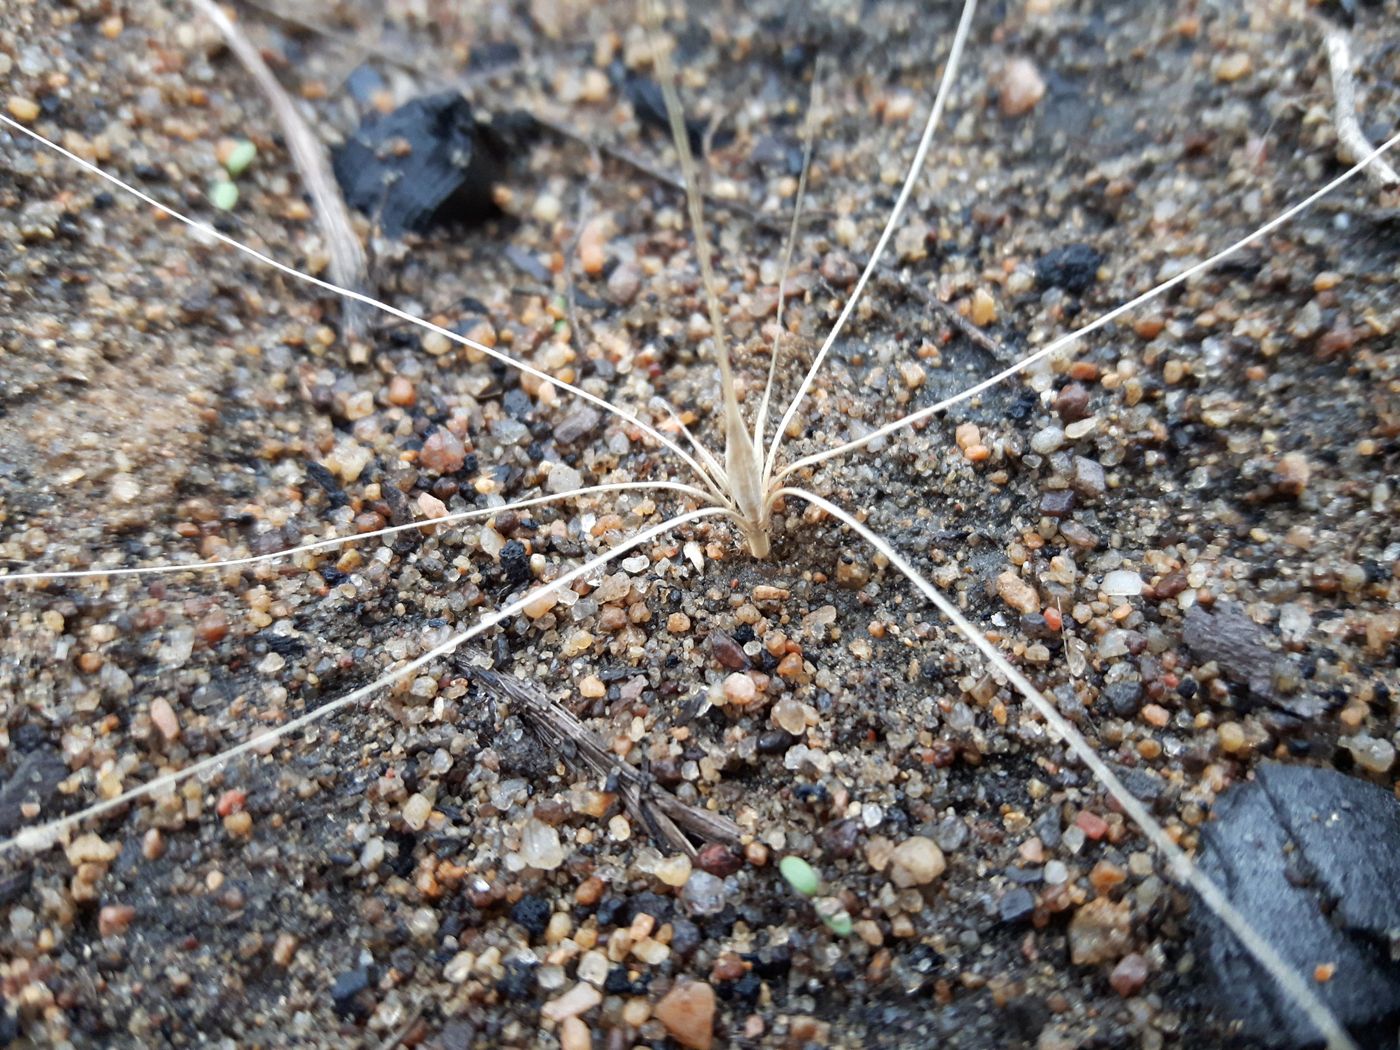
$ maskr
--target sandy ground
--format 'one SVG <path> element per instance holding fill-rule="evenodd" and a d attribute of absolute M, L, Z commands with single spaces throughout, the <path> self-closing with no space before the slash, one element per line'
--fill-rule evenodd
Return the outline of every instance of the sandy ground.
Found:
<path fill-rule="evenodd" d="M 246 762 L 101 819 L 65 849 L 0 859 L 0 1031 L 24 1045 L 471 1046 L 635 1045 L 838 1046 L 1206 1046 L 1229 1038 L 1229 1011 L 1212 1010 L 1186 898 L 1165 882 L 1142 841 L 1032 714 L 859 538 L 789 503 L 768 562 L 754 563 L 725 524 L 692 526 L 470 647 L 480 660 L 533 679 L 660 785 L 741 825 L 746 845 L 685 877 L 595 782 L 573 776 L 448 662 Z M 863 515 L 981 624 L 1128 777 L 1183 846 L 1193 847 L 1214 798 L 1264 757 L 1333 766 L 1395 787 L 1397 580 L 1396 198 L 1356 180 L 1289 227 L 1058 360 L 878 449 L 819 469 L 805 482 Z M 0 139 L 0 553 L 12 563 L 76 569 L 248 554 L 413 517 L 537 494 L 566 481 L 679 479 L 682 468 L 627 427 L 400 325 L 375 323 L 367 362 L 355 363 L 339 333 L 340 307 L 176 226 L 8 132 Z M 1319 32 L 1284 9 L 1258 19 L 1189 4 L 1047 4 L 993 6 L 979 17 L 949 115 L 890 261 L 840 341 L 786 457 L 816 451 L 965 386 L 1231 241 L 1340 172 Z M 0 834 L 120 792 L 341 696 L 520 592 L 515 539 L 548 575 L 674 509 L 663 496 L 598 499 L 242 572 L 0 590 Z M 743 206 L 714 215 L 726 315 L 751 409 L 761 385 L 814 56 L 825 53 L 816 156 L 787 313 L 781 385 L 790 394 L 884 220 L 921 126 L 957 11 L 884 3 L 698 10 L 672 30 L 690 112 L 717 125 L 710 189 Z M 693 250 L 676 192 L 633 166 L 547 132 L 513 149 L 499 222 L 373 248 L 372 286 L 394 305 L 443 320 L 656 421 L 664 395 L 713 440 L 717 389 Z M 302 267 L 326 256 L 267 107 L 212 31 L 176 4 L 0 8 L 0 88 L 11 113 L 167 202 Z M 670 171 L 674 154 L 605 75 L 614 58 L 643 73 L 646 41 L 628 5 L 298 7 L 320 33 L 245 8 L 241 18 L 327 141 L 339 141 L 366 108 L 463 81 L 483 115 L 527 110 Z M 1362 5 L 1355 31 L 1364 128 L 1383 139 L 1396 106 L 1395 4 Z M 1182 642 L 1192 607 L 1259 625 L 1245 657 L 1212 659 Z M 785 853 L 808 860 L 855 927 L 839 937 L 775 871 Z M 207 202 L 228 137 L 259 147 L 230 213 Z M 1013 59 L 1031 63 L 1046 92 L 1024 115 L 1003 115 Z M 604 270 L 585 274 L 572 251 L 581 219 L 596 226 Z M 754 701 L 729 703 L 721 658 L 752 668 Z M 977 318 L 997 348 L 971 342 L 930 299 Z M 1101 593 L 1109 572 L 1137 573 L 1146 589 L 1133 599 Z M 946 870 L 915 869 L 936 843 Z"/>

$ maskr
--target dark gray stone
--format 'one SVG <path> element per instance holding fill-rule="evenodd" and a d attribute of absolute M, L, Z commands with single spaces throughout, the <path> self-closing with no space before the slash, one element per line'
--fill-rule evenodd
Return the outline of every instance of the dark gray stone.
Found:
<path fill-rule="evenodd" d="M 57 750 L 45 744 L 19 757 L 13 772 L 0 785 L 0 836 L 10 837 L 32 821 L 24 816 L 22 808 L 25 803 L 37 803 L 43 812 L 55 797 L 58 785 L 68 774 L 68 769 Z"/>
<path fill-rule="evenodd" d="M 1141 683 L 1134 681 L 1123 681 L 1113 683 L 1105 687 L 1101 695 L 1115 716 L 1121 718 L 1131 718 L 1137 715 L 1142 705 L 1143 692 Z"/>
<path fill-rule="evenodd" d="M 1018 886 L 1008 891 L 1001 899 L 998 906 L 999 916 L 1002 922 L 1011 925 L 1018 924 L 1027 920 L 1034 914 L 1035 900 L 1031 892 L 1023 887 Z"/>
<path fill-rule="evenodd" d="M 1319 964 L 1335 965 L 1335 977 L 1312 987 L 1364 1047 L 1395 1047 L 1400 1021 L 1400 963 L 1392 960 L 1389 945 L 1400 937 L 1400 804 L 1389 792 L 1332 770 L 1265 764 L 1259 768 L 1256 781 L 1231 788 L 1215 806 L 1215 820 L 1205 828 L 1201 869 L 1220 886 L 1255 929 L 1295 970 L 1309 980 Z M 1201 954 L 1213 978 L 1207 983 L 1222 1016 L 1240 1023 L 1244 1035 L 1268 1045 L 1296 1048 L 1318 1045 L 1320 1040 L 1298 1008 L 1287 1001 L 1221 922 L 1197 904 L 1195 911 Z"/>
<path fill-rule="evenodd" d="M 1198 606 L 1192 606 L 1186 613 L 1182 639 L 1201 663 L 1215 661 L 1228 679 L 1248 684 L 1251 693 L 1267 701 L 1276 700 L 1272 684 L 1272 672 L 1276 657 L 1266 644 L 1267 635 L 1262 628 L 1251 620 L 1242 607 L 1233 603 L 1222 603 L 1213 614 Z"/>
<path fill-rule="evenodd" d="M 333 169 L 347 203 L 379 221 L 386 236 L 397 237 L 410 232 L 423 234 L 442 223 L 479 221 L 495 213 L 492 190 L 501 173 L 503 146 L 488 126 L 477 122 L 468 101 L 456 90 L 413 99 L 385 117 L 372 112 L 355 133 L 333 156 Z"/>

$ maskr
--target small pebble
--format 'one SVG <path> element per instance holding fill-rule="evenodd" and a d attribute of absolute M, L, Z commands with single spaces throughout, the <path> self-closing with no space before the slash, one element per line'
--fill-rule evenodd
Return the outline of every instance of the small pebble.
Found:
<path fill-rule="evenodd" d="M 432 812 L 432 804 L 423 794 L 415 793 L 403 804 L 402 815 L 405 823 L 412 831 L 420 831 L 425 826 Z"/>
<path fill-rule="evenodd" d="M 592 1043 L 592 1035 L 586 1023 L 576 1016 L 565 1018 L 560 1026 L 559 1035 L 561 1050 L 590 1050 Z"/>
<path fill-rule="evenodd" d="M 674 1041 L 690 1050 L 709 1050 L 713 1042 L 713 1028 L 716 1000 L 714 991 L 707 983 L 682 979 L 656 1004 L 654 1013 Z"/>
<path fill-rule="evenodd" d="M 1035 898 L 1025 887 L 1014 887 L 1007 892 L 998 903 L 998 912 L 1001 922 L 1012 925 L 1026 921 L 1033 915 L 1035 907 Z"/>
<path fill-rule="evenodd" d="M 1090 398 L 1089 392 L 1083 385 L 1076 382 L 1065 385 L 1059 392 L 1053 402 L 1053 407 L 1064 423 L 1071 423 L 1082 419 L 1087 415 Z"/>
<path fill-rule="evenodd" d="M 1119 995 L 1125 998 L 1131 997 L 1141 990 L 1145 984 L 1148 976 L 1148 964 L 1144 957 L 1136 953 L 1130 953 L 1122 958 L 1115 967 L 1110 977 L 1110 984 Z"/>
<path fill-rule="evenodd" d="M 551 224 L 557 221 L 562 211 L 562 203 L 559 198 L 551 194 L 545 193 L 536 198 L 531 209 L 531 214 L 534 219 L 542 223 Z"/>
<path fill-rule="evenodd" d="M 1125 719 L 1135 717 L 1141 708 L 1143 692 L 1141 684 L 1136 681 L 1122 681 L 1109 684 L 1101 691 L 1101 698 L 1116 717 Z"/>
<path fill-rule="evenodd" d="M 721 843 L 711 843 L 700 849 L 695 860 L 695 866 L 707 873 L 723 878 L 735 873 L 742 867 L 743 861 L 731 848 Z"/>
<path fill-rule="evenodd" d="M 275 964 L 284 969 L 290 966 L 295 957 L 299 942 L 296 936 L 287 932 L 282 932 L 276 938 L 272 951 L 272 958 Z"/>
<path fill-rule="evenodd" d="M 429 471 L 439 474 L 451 474 L 461 469 L 465 462 L 466 451 L 461 439 L 447 429 L 439 427 L 425 440 L 418 456 L 418 464 Z"/>
<path fill-rule="evenodd" d="M 1031 111 L 1045 95 L 1046 85 L 1034 62 L 1024 58 L 1012 58 L 1002 68 L 998 83 L 1001 113 L 1010 117 L 1021 116 Z"/>
<path fill-rule="evenodd" d="M 785 696 L 776 703 L 770 713 L 770 718 L 774 725 L 795 736 L 799 736 L 806 731 L 806 712 L 803 704 L 793 698 Z"/>
<path fill-rule="evenodd" d="M 577 1017 L 601 1003 L 602 996 L 598 989 L 586 982 L 579 982 L 562 995 L 546 1003 L 541 1012 L 545 1019 L 560 1022 L 568 1018 Z"/>
<path fill-rule="evenodd" d="M 1165 320 L 1159 315 L 1144 315 L 1133 322 L 1134 332 L 1141 338 L 1148 340 L 1154 339 L 1165 327 Z"/>
<path fill-rule="evenodd" d="M 226 831 L 231 835 L 237 838 L 245 838 L 251 833 L 253 825 L 252 815 L 245 811 L 239 811 L 224 818 L 223 823 Z"/>
<path fill-rule="evenodd" d="M 980 429 L 975 423 L 966 422 L 958 425 L 955 431 L 955 439 L 959 448 L 965 452 L 971 447 L 981 443 L 981 436 Z"/>
<path fill-rule="evenodd" d="M 151 861 L 158 860 L 164 854 L 165 846 L 163 834 L 159 829 L 151 828 L 144 835 L 142 841 L 142 854 L 144 858 Z"/>
<path fill-rule="evenodd" d="M 552 611 L 558 603 L 558 591 L 551 590 L 539 594 L 528 602 L 522 610 L 529 619 L 534 620 L 540 619 Z"/>
<path fill-rule="evenodd" d="M 20 96 L 10 96 L 7 101 L 7 109 L 11 116 L 17 121 L 24 124 L 30 124 L 39 117 L 40 107 L 38 103 L 28 98 Z"/>
<path fill-rule="evenodd" d="M 1247 76 L 1252 70 L 1252 61 L 1248 53 L 1242 52 L 1235 52 L 1221 59 L 1215 66 L 1214 75 L 1216 80 L 1225 83 L 1233 82 Z"/>
<path fill-rule="evenodd" d="M 588 405 L 582 405 L 563 418 L 554 430 L 555 441 L 560 444 L 572 444 L 588 434 L 596 428 L 601 419 L 600 412 Z"/>
<path fill-rule="evenodd" d="M 100 909 L 98 919 L 99 935 L 104 938 L 121 935 L 127 931 L 136 914 L 135 908 L 130 905 L 106 905 Z"/>
<path fill-rule="evenodd" d="M 1072 441 L 1077 441 L 1093 432 L 1097 428 L 1098 419 L 1092 415 L 1065 425 L 1065 437 Z"/>
<path fill-rule="evenodd" d="M 1030 442 L 1031 450 L 1040 455 L 1048 455 L 1060 449 L 1065 441 L 1065 433 L 1060 427 L 1049 426 L 1039 430 L 1031 437 Z"/>
<path fill-rule="evenodd" d="M 391 378 L 388 389 L 387 398 L 390 404 L 399 407 L 411 407 L 416 401 L 416 390 L 412 381 L 401 375 L 396 375 Z"/>
<path fill-rule="evenodd" d="M 1077 455 L 1074 459 L 1073 473 L 1071 477 L 1071 486 L 1078 495 L 1087 499 L 1093 499 L 1103 495 L 1107 489 L 1105 472 L 1101 464 L 1095 460 Z M 1066 427 L 1066 437 L 1076 437 L 1070 431 L 1083 426 L 1087 420 Z"/>
<path fill-rule="evenodd" d="M 693 870 L 681 893 L 681 897 L 690 912 L 695 915 L 717 915 L 724 907 L 727 902 L 728 894 L 722 879 L 701 870 Z"/>
<path fill-rule="evenodd" d="M 1139 573 L 1132 570 L 1121 569 L 1106 573 L 1100 589 L 1105 595 L 1114 596 L 1136 597 L 1142 593 L 1143 581 Z"/>
<path fill-rule="evenodd" d="M 741 706 L 747 705 L 753 701 L 756 695 L 756 687 L 752 679 L 747 673 L 737 672 L 726 677 L 723 686 L 724 694 L 728 702 Z"/>
<path fill-rule="evenodd" d="M 1396 762 L 1396 749 L 1389 741 L 1365 735 L 1360 735 L 1350 739 L 1346 744 L 1358 766 L 1369 773 L 1378 774 L 1387 774 Z"/>
<path fill-rule="evenodd" d="M 436 519 L 446 517 L 448 513 L 448 508 L 440 499 L 427 492 L 419 493 L 416 503 L 419 510 L 423 517 L 429 519 Z"/>
<path fill-rule="evenodd" d="M 996 587 L 999 597 L 1008 605 L 1022 614 L 1034 613 L 1040 611 L 1040 602 L 1036 589 L 1024 580 L 1013 570 L 1008 569 L 997 576 Z"/>
<path fill-rule="evenodd" d="M 891 95 L 884 103 L 882 116 L 885 123 L 894 123 L 906 121 L 914 111 L 915 101 L 913 94 L 907 91 L 898 91 Z"/>
<path fill-rule="evenodd" d="M 659 880 L 667 886 L 676 887 L 681 887 L 686 884 L 692 873 L 692 861 L 684 854 L 677 854 L 676 856 L 667 858 L 656 868 L 654 873 Z"/>
<path fill-rule="evenodd" d="M 1115 902 L 1101 897 L 1089 902 L 1078 909 L 1070 923 L 1069 938 L 1072 962 L 1076 965 L 1094 965 L 1118 959 L 1126 953 L 1131 941 L 1131 917 L 1128 902 Z"/>
<path fill-rule="evenodd" d="M 974 293 L 971 304 L 970 318 L 974 324 L 980 327 L 991 324 L 997 320 L 997 308 L 995 300 L 989 292 L 984 288 L 979 287 Z"/>
<path fill-rule="evenodd" d="M 596 276 L 602 273 L 607 261 L 606 247 L 610 220 L 605 216 L 598 216 L 586 223 L 579 236 L 578 248 L 579 260 L 584 272 L 590 276 Z"/>
<path fill-rule="evenodd" d="M 247 792 L 240 789 L 228 789 L 222 793 L 216 804 L 216 813 L 222 818 L 242 810 L 246 802 Z"/>
<path fill-rule="evenodd" d="M 720 631 L 712 631 L 709 636 L 709 641 L 712 654 L 720 665 L 732 671 L 738 671 L 746 669 L 749 665 L 749 661 L 742 648 L 732 637 Z"/>
<path fill-rule="evenodd" d="M 801 654 L 793 651 L 783 656 L 777 667 L 777 674 L 782 678 L 789 681 L 800 681 L 806 678 L 806 670 Z"/>
<path fill-rule="evenodd" d="M 1244 749 L 1246 744 L 1246 739 L 1244 731 L 1238 723 L 1232 721 L 1228 721 L 1220 724 L 1217 730 L 1220 748 L 1223 752 L 1231 754 L 1237 753 Z"/>
<path fill-rule="evenodd" d="M 566 855 L 561 844 L 559 835 L 556 829 L 533 817 L 526 822 L 522 835 L 520 854 L 525 863 L 531 867 L 544 870 L 552 870 L 559 867 L 564 861 Z"/>
<path fill-rule="evenodd" d="M 178 739 L 180 732 L 180 723 L 169 701 L 161 696 L 152 701 L 150 712 L 152 721 L 167 743 Z"/>
<path fill-rule="evenodd" d="M 609 298 L 618 305 L 630 305 L 636 297 L 641 287 L 641 272 L 633 263 L 623 263 L 615 268 L 607 281 L 607 290 Z"/>
<path fill-rule="evenodd" d="M 1280 494 L 1296 499 L 1304 493 L 1310 480 L 1311 467 L 1306 455 L 1300 452 L 1290 452 L 1281 457 L 1274 471 L 1274 484 Z"/>
<path fill-rule="evenodd" d="M 1082 830 L 1090 841 L 1101 841 L 1108 832 L 1108 824 L 1103 818 L 1092 812 L 1086 810 L 1080 812 L 1075 819 L 1075 826 Z"/>
<path fill-rule="evenodd" d="M 901 888 L 926 885 L 938 878 L 945 871 L 946 863 L 943 852 L 931 839 L 921 836 L 913 836 L 896 846 L 890 858 L 892 881 Z"/>
<path fill-rule="evenodd" d="M 1106 895 L 1110 890 L 1119 885 L 1126 879 L 1126 874 L 1123 869 L 1106 860 L 1101 860 L 1095 864 L 1089 875 L 1090 882 L 1100 896 Z"/>
<path fill-rule="evenodd" d="M 859 271 L 854 262 L 842 252 L 833 251 L 826 254 L 821 261 L 820 268 L 821 275 L 828 283 L 838 288 L 844 288 L 854 284 L 859 275 Z"/>

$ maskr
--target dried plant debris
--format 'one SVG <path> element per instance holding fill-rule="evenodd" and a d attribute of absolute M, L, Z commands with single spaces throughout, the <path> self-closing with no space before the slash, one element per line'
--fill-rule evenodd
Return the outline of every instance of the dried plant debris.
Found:
<path fill-rule="evenodd" d="M 640 122 L 655 131 L 668 132 L 669 126 L 662 89 L 659 83 L 652 78 L 626 68 L 619 60 L 609 67 L 609 76 L 618 89 L 631 105 L 634 113 Z M 692 117 L 685 121 L 686 134 L 692 151 L 698 154 L 703 150 L 706 125 L 704 121 Z"/>
<path fill-rule="evenodd" d="M 703 843 L 739 844 L 744 832 L 728 819 L 682 803 L 672 793 L 654 782 L 652 778 L 620 760 L 600 739 L 563 706 L 550 699 L 537 684 L 476 667 L 468 653 L 457 661 L 462 670 L 490 696 L 509 702 L 520 711 L 539 740 L 575 770 L 598 778 L 621 797 L 628 810 L 659 844 L 694 856 L 697 852 L 693 837 Z"/>
<path fill-rule="evenodd" d="M 1299 972 L 1312 975 L 1325 1002 L 1366 1047 L 1394 1047 L 1400 1022 L 1400 965 L 1395 956 L 1400 934 L 1400 806 L 1391 792 L 1331 770 L 1266 763 L 1258 768 L 1256 781 L 1229 790 L 1215 805 L 1215 821 L 1207 828 L 1202 868 L 1226 890 L 1232 901 Z M 1239 1021 L 1243 1034 L 1274 1046 L 1303 1047 L 1315 1045 L 1314 1032 L 1297 1009 L 1279 1000 L 1272 985 L 1217 920 L 1198 908 L 1195 917 L 1203 955 L 1215 978 L 1204 986 L 1216 996 L 1221 1010 Z"/>
<path fill-rule="evenodd" d="M 488 125 L 477 120 L 469 102 L 458 93 L 449 91 L 413 99 L 386 116 L 368 115 L 355 134 L 335 154 L 333 170 L 349 204 L 377 220 L 387 236 L 398 237 L 406 233 L 423 234 L 444 223 L 474 223 L 495 214 L 492 191 L 501 174 L 505 147 Z"/>

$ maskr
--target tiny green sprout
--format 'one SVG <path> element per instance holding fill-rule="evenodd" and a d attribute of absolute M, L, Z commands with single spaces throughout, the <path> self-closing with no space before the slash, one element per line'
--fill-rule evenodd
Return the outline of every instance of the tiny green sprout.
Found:
<path fill-rule="evenodd" d="M 853 921 L 839 899 L 834 897 L 825 897 L 815 902 L 815 911 L 824 924 L 836 935 L 842 937 L 849 936 L 853 930 Z"/>
<path fill-rule="evenodd" d="M 230 180 L 220 180 L 213 184 L 209 192 L 210 201 L 215 208 L 224 211 L 231 211 L 236 205 L 239 198 L 239 192 L 237 188 Z"/>
<path fill-rule="evenodd" d="M 245 139 L 239 141 L 229 153 L 224 163 L 225 168 L 230 177 L 236 178 L 245 172 L 255 159 L 257 152 L 256 146 L 250 141 Z"/>
<path fill-rule="evenodd" d="M 796 892 L 806 897 L 814 897 L 820 888 L 821 881 L 815 870 L 803 859 L 794 855 L 789 855 L 782 858 L 779 864 L 779 871 Z"/>

